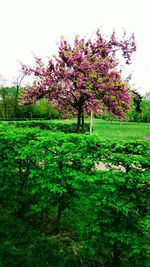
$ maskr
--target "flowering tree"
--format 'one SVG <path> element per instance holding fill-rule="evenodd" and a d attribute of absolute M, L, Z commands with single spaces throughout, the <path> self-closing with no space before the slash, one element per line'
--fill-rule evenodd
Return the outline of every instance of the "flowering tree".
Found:
<path fill-rule="evenodd" d="M 32 86 L 24 89 L 24 91 L 21 95 L 22 105 L 34 103 L 41 98 L 46 98 L 54 104 L 58 106 L 59 109 L 66 117 L 72 114 L 77 116 L 77 132 L 84 128 L 84 112 L 88 114 L 92 111 L 96 114 L 102 114 L 105 109 L 114 115 L 123 118 L 125 117 L 125 113 L 129 108 L 130 96 L 127 81 L 122 81 L 121 70 L 118 70 L 119 65 L 119 61 L 116 56 L 117 51 L 121 51 L 126 64 L 131 64 L 131 55 L 136 49 L 134 34 L 129 38 L 127 38 L 125 33 L 121 40 L 117 39 L 114 31 L 108 40 L 102 36 L 99 30 L 96 33 L 96 40 L 91 39 L 87 40 L 76 37 L 72 46 L 65 40 L 61 41 L 58 49 L 59 51 L 58 56 L 54 57 L 54 59 L 49 60 L 47 65 L 44 64 L 41 59 L 35 58 L 36 64 L 34 68 L 23 66 L 23 71 L 27 74 L 34 74 L 35 78 L 34 82 Z"/>

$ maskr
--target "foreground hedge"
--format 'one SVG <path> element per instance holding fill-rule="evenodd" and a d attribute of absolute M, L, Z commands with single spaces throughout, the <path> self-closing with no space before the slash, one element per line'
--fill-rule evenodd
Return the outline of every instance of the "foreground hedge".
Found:
<path fill-rule="evenodd" d="M 39 267 L 46 266 L 86 266 L 113 266 L 150 267 L 150 196 L 150 143 L 146 141 L 119 142 L 120 143 L 101 140 L 94 136 L 72 134 L 50 133 L 36 129 L 28 129 L 5 127 L 1 127 L 0 142 L 1 159 L 0 196 L 1 209 L 0 220 L 1 225 L 0 230 L 1 241 L 0 248 L 0 266 L 35 266 Z M 105 170 L 99 169 L 96 164 L 105 164 Z"/>
<path fill-rule="evenodd" d="M 34 121 L 14 121 L 8 122 L 8 125 L 13 125 L 18 128 L 27 128 L 38 127 L 43 130 L 48 130 L 54 132 L 59 131 L 57 132 L 72 133 L 76 133 L 77 129 L 77 127 L 76 123 L 66 124 L 62 123 L 58 123 L 51 121 L 36 121 L 32 120 Z M 90 128 L 89 124 L 88 123 L 84 123 L 84 132 L 89 132 Z"/>

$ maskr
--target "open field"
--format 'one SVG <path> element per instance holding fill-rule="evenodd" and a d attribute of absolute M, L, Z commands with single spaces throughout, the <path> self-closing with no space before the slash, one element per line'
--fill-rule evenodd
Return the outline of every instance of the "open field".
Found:
<path fill-rule="evenodd" d="M 125 139 L 123 140 L 132 139 L 130 140 L 137 139 L 149 139 L 150 137 L 150 124 L 146 123 L 125 122 L 108 122 L 96 119 L 94 119 L 93 124 L 93 134 L 96 134 L 106 139 L 121 140 Z"/>
<path fill-rule="evenodd" d="M 123 140 L 132 139 L 130 140 L 137 139 L 150 139 L 150 123 L 138 122 L 129 122 L 107 121 L 99 119 L 93 119 L 93 130 L 92 134 L 97 135 L 100 137 L 105 138 L 103 139 Z M 76 123 L 76 119 L 72 119 L 70 120 L 52 120 L 52 122 L 69 124 L 72 123 Z M 91 123 L 89 119 L 85 119 L 86 124 L 87 123 Z"/>
<path fill-rule="evenodd" d="M 136 122 L 123 122 L 111 121 L 113 122 L 106 121 L 99 119 L 93 119 L 93 130 L 92 134 L 97 135 L 102 138 L 108 140 L 130 140 L 141 139 L 150 140 L 150 123 Z M 44 122 L 49 124 L 53 123 L 57 123 L 68 124 L 76 123 L 76 119 L 73 119 L 69 120 L 51 120 L 47 121 L 39 120 L 39 122 Z M 89 119 L 86 119 L 85 122 L 88 123 L 90 122 Z M 1 122 L 1 124 L 6 124 L 9 122 Z M 37 119 L 36 122 L 38 122 Z"/>

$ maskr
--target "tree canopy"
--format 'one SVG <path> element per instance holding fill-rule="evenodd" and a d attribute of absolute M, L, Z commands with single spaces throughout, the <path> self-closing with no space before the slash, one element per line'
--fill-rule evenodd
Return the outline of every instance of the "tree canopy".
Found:
<path fill-rule="evenodd" d="M 128 79 L 123 81 L 120 68 L 119 67 L 120 60 L 116 56 L 119 51 L 121 52 L 126 64 L 131 64 L 131 55 L 136 49 L 134 34 L 128 39 L 125 33 L 121 40 L 117 39 L 114 31 L 108 39 L 103 36 L 99 30 L 96 33 L 96 37 L 94 40 L 75 37 L 73 45 L 69 44 L 67 40 L 62 40 L 58 48 L 58 55 L 48 61 L 46 65 L 42 62 L 41 58 L 35 58 L 35 67 L 31 68 L 32 67 L 23 66 L 24 73 L 29 74 L 33 74 L 35 78 L 32 86 L 24 88 L 24 92 L 20 95 L 23 105 L 34 103 L 41 98 L 45 98 L 57 106 L 64 116 L 76 115 L 78 119 L 77 124 L 77 131 L 80 131 L 82 120 L 82 129 L 84 124 L 84 112 L 88 114 L 92 111 L 96 114 L 102 114 L 105 110 L 118 117 L 123 118 L 125 117 L 125 113 L 129 108 L 130 98 L 129 87 L 127 83 Z"/>

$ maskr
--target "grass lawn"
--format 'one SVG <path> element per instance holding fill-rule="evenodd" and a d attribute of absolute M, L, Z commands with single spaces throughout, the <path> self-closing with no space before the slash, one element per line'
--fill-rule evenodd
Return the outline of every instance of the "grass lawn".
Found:
<path fill-rule="evenodd" d="M 93 130 L 92 134 L 110 140 L 126 140 L 145 139 L 150 140 L 150 123 L 134 122 L 124 122 L 112 121 L 114 122 L 109 121 L 105 121 L 100 119 L 95 119 L 94 117 L 93 122 Z M 53 120 L 45 121 L 43 122 L 52 123 L 50 122 L 66 124 L 76 123 L 77 119 L 75 117 L 74 119 L 68 120 Z M 89 123 L 89 118 L 86 118 L 84 122 Z M 6 124 L 9 122 L 0 122 Z M 44 120 L 38 120 L 42 122 Z"/>
<path fill-rule="evenodd" d="M 145 123 L 139 122 L 141 123 L 133 122 L 117 122 L 115 121 L 111 122 L 107 122 L 102 120 L 96 119 L 94 119 L 93 122 L 93 134 L 99 135 L 100 136 L 106 139 L 120 140 L 125 139 L 123 140 L 131 139 L 129 140 L 138 139 L 143 139 L 145 138 L 150 139 L 150 123 Z"/>
<path fill-rule="evenodd" d="M 150 123 L 136 122 L 122 122 L 114 121 L 112 122 L 99 119 L 93 119 L 93 133 L 91 134 L 97 135 L 105 139 L 114 140 L 128 140 L 143 139 L 145 138 L 150 139 Z M 68 120 L 53 120 L 53 122 L 62 123 L 76 123 L 77 119 L 75 117 L 74 119 Z M 89 123 L 89 118 L 86 118 L 84 122 Z"/>
<path fill-rule="evenodd" d="M 112 122 L 99 119 L 93 119 L 93 133 L 91 134 L 97 135 L 105 139 L 114 140 L 128 140 L 143 139 L 145 138 L 150 139 L 150 123 L 136 122 L 122 122 L 114 121 Z M 57 120 L 53 122 L 73 123 L 76 123 L 76 119 L 71 119 L 73 120 Z M 89 119 L 85 119 L 85 122 L 89 123 Z"/>

